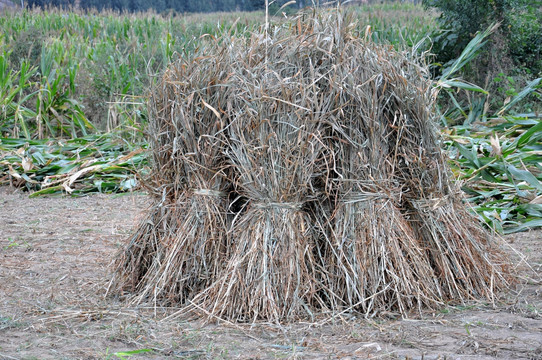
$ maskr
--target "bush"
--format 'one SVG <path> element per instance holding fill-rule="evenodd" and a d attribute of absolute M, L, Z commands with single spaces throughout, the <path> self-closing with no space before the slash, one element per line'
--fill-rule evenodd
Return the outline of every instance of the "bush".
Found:
<path fill-rule="evenodd" d="M 517 10 L 513 11 L 512 15 L 509 20 L 508 29 L 509 49 L 511 57 L 521 66 L 531 70 L 536 75 L 541 75 L 542 69 L 542 60 L 541 56 L 542 46 L 542 6 L 537 7 L 530 5 Z"/>
<path fill-rule="evenodd" d="M 477 32 L 486 28 L 491 24 L 498 21 L 502 24 L 494 37 L 498 39 L 494 43 L 497 51 L 488 50 L 486 56 L 493 56 L 498 53 L 500 63 L 510 63 L 514 66 L 522 68 L 536 76 L 542 74 L 542 61 L 540 57 L 540 52 L 542 48 L 542 15 L 541 6 L 532 1 L 526 0 L 423 0 L 423 4 L 427 7 L 437 8 L 441 13 L 439 20 L 442 30 L 434 36 L 434 51 L 437 57 L 437 61 L 443 64 L 457 57 Z M 511 69 L 498 69 L 506 71 Z"/>

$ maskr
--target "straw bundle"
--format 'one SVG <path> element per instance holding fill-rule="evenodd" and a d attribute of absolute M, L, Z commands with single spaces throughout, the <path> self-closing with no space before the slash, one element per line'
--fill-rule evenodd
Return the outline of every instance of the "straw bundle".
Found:
<path fill-rule="evenodd" d="M 333 141 L 329 146 L 335 167 L 329 176 L 329 192 L 335 200 L 335 211 L 329 219 L 328 253 L 329 285 L 335 297 L 330 300 L 337 305 L 359 310 L 368 316 L 384 311 L 396 311 L 403 314 L 415 306 L 433 307 L 446 301 L 483 296 L 493 300 L 495 290 L 505 285 L 507 271 L 500 250 L 488 246 L 488 234 L 480 230 L 473 216 L 468 214 L 460 200 L 459 190 L 449 183 L 447 167 L 437 143 L 435 124 L 432 118 L 435 93 L 424 68 L 400 54 L 353 40 L 343 46 L 341 66 L 336 68 L 335 77 L 345 79 L 335 107 L 341 111 L 341 116 L 335 117 L 329 129 L 331 139 L 338 138 L 343 142 Z"/>
<path fill-rule="evenodd" d="M 328 179 L 329 191 L 334 200 L 334 211 L 329 218 L 328 256 L 329 286 L 336 297 L 330 298 L 334 307 L 345 307 L 361 311 L 368 315 L 378 312 L 395 310 L 403 313 L 417 305 L 433 305 L 437 294 L 436 284 L 432 283 L 433 271 L 421 245 L 405 215 L 401 212 L 406 185 L 397 178 L 397 147 L 405 141 L 395 130 L 405 131 L 405 124 L 401 124 L 402 108 L 393 106 L 389 98 L 396 95 L 395 83 L 406 80 L 394 71 L 394 64 L 401 64 L 403 59 L 397 53 L 385 51 L 368 44 L 353 41 L 343 47 L 343 65 L 335 71 L 334 77 L 347 79 L 335 107 L 341 109 L 341 115 L 334 119 L 329 130 L 332 142 L 328 147 L 335 166 Z M 412 86 L 424 85 L 422 76 L 411 80 Z M 392 89 L 390 94 L 385 92 L 388 87 Z M 336 138 L 344 140 L 337 143 Z"/>
<path fill-rule="evenodd" d="M 231 257 L 221 278 L 201 296 L 201 306 L 216 315 L 242 321 L 261 319 L 279 321 L 310 313 L 317 291 L 313 254 L 317 239 L 314 221 L 306 210 L 316 195 L 316 191 L 311 185 L 323 144 L 321 139 L 319 118 L 326 104 L 317 86 L 306 87 L 306 83 L 314 83 L 316 79 L 315 65 L 310 64 L 319 50 L 314 42 L 301 43 L 279 38 L 274 41 L 253 35 L 248 44 L 237 44 L 239 53 L 235 62 L 229 64 L 231 75 L 228 88 L 232 91 L 232 112 L 228 114 L 230 121 L 227 131 L 229 141 L 226 154 L 231 166 L 232 179 L 236 193 L 246 201 L 243 210 L 235 217 L 229 235 L 232 240 Z"/>
<path fill-rule="evenodd" d="M 314 170 L 314 159 L 320 148 L 317 137 L 312 136 L 311 130 L 301 124 L 295 113 L 289 113 L 286 106 L 273 106 L 263 100 L 257 113 L 268 115 L 261 119 L 246 114 L 235 119 L 230 128 L 232 145 L 229 153 L 235 175 L 236 191 L 246 199 L 245 210 L 236 217 L 231 228 L 232 256 L 225 269 L 225 275 L 209 291 L 206 307 L 219 316 L 244 321 L 262 318 L 275 321 L 292 317 L 306 311 L 312 300 L 315 290 L 312 250 L 315 246 L 315 232 L 312 226 L 313 222 L 304 209 L 311 196 L 310 179 Z M 276 109 L 276 114 L 266 114 L 266 108 Z"/>
<path fill-rule="evenodd" d="M 223 266 L 223 259 L 229 247 L 227 237 L 228 220 L 227 216 L 229 183 L 227 179 L 227 165 L 223 155 L 223 141 L 217 133 L 223 126 L 219 115 L 207 102 L 216 103 L 225 100 L 220 92 L 213 88 L 214 84 L 227 74 L 218 57 L 181 62 L 166 72 L 160 85 L 156 87 L 151 97 L 150 110 L 153 117 L 150 130 L 155 170 L 153 178 L 156 201 L 148 218 L 144 220 L 117 261 L 117 274 L 113 280 L 117 287 L 130 289 L 139 295 L 133 299 L 138 302 L 149 297 L 169 303 L 184 303 L 206 288 L 217 277 Z"/>
<path fill-rule="evenodd" d="M 133 301 L 151 300 L 186 305 L 215 316 L 241 321 L 269 320 L 275 322 L 310 316 L 316 311 L 358 311 L 369 317 L 391 311 L 407 315 L 413 308 L 434 307 L 448 301 L 494 296 L 494 292 L 506 286 L 508 270 L 501 252 L 465 209 L 455 185 L 448 180 L 447 166 L 440 149 L 433 118 L 435 92 L 424 67 L 413 56 L 376 45 L 354 35 L 354 27 L 347 17 L 332 12 L 300 17 L 289 24 L 241 39 L 228 34 L 202 45 L 202 53 L 170 66 L 159 87 L 154 90 L 150 107 L 152 146 L 155 170 L 154 184 L 155 205 L 118 259 L 113 287 L 134 291 Z"/>

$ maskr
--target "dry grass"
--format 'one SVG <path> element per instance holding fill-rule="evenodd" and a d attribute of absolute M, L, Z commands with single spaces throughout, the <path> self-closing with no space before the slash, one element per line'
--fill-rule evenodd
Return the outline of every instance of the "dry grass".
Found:
<path fill-rule="evenodd" d="M 222 146 L 217 137 L 209 135 L 217 133 L 222 126 L 211 110 L 199 107 L 206 99 L 211 102 L 220 101 L 220 93 L 216 91 L 216 98 L 209 100 L 209 94 L 205 89 L 215 76 L 221 76 L 220 59 L 207 59 L 204 64 L 194 61 L 188 69 L 184 63 L 172 68 L 164 75 L 161 87 L 156 88 L 151 100 L 150 109 L 155 117 L 150 129 L 155 169 L 152 179 L 153 189 L 157 199 L 156 205 L 130 241 L 121 267 L 126 284 L 139 293 L 137 301 L 149 297 L 164 299 L 169 303 L 184 302 L 207 287 L 219 274 L 223 267 L 222 260 L 230 246 L 227 242 L 226 192 L 229 185 L 225 180 L 227 171 L 222 151 Z M 177 80 L 186 78 L 185 72 L 196 75 L 184 83 Z M 200 66 L 207 70 L 202 73 Z"/>
<path fill-rule="evenodd" d="M 150 132 L 154 160 L 153 191 L 157 203 L 118 258 L 113 288 L 134 291 L 132 300 L 182 304 L 211 316 L 238 321 L 266 320 L 275 322 L 313 316 L 317 312 L 358 311 L 369 317 L 392 311 L 407 315 L 412 310 L 480 297 L 493 300 L 497 291 L 507 286 L 509 270 L 499 248 L 466 211 L 456 186 L 449 181 L 447 166 L 439 147 L 433 116 L 435 91 L 424 67 L 412 54 L 400 53 L 355 36 L 349 16 L 334 11 L 303 15 L 286 24 L 242 38 L 226 35 L 203 42 L 200 53 L 172 65 L 152 95 Z"/>

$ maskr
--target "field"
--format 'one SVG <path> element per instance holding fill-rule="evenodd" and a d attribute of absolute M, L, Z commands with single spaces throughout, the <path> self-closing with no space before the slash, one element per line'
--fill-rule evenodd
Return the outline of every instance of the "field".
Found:
<path fill-rule="evenodd" d="M 462 358 L 485 359 L 542 359 L 542 284 L 540 276 L 542 257 L 541 231 L 510 235 L 505 238 L 514 248 L 525 254 L 525 262 L 519 264 L 522 279 L 516 288 L 495 304 L 473 303 L 466 306 L 451 306 L 434 313 L 426 312 L 421 318 L 415 313 L 411 319 L 402 320 L 395 314 L 389 314 L 387 319 L 353 319 L 349 314 L 332 320 L 324 316 L 313 323 L 304 322 L 283 326 L 261 323 L 252 326 L 223 323 L 204 326 L 198 319 L 176 318 L 176 308 L 130 306 L 115 298 L 103 298 L 108 284 L 108 264 L 149 204 L 147 195 L 138 194 L 115 196 L 99 194 L 80 198 L 58 197 L 29 199 L 25 194 L 6 187 L 0 188 L 1 204 L 0 216 L 3 232 L 0 241 L 0 305 L 0 359 L 119 359 L 114 353 L 147 349 L 153 349 L 134 358 L 207 359 L 271 359 L 294 358 L 321 359 L 357 358 L 400 359 L 455 359 Z M 37 210 L 47 208 L 47 213 Z"/>
<path fill-rule="evenodd" d="M 272 358 L 411 358 L 418 359 L 495 358 L 542 359 L 542 229 L 542 157 L 541 79 L 527 79 L 525 88 L 510 90 L 516 80 L 504 73 L 500 80 L 505 98 L 489 93 L 459 77 L 472 52 L 447 67 L 434 85 L 441 89 L 438 107 L 442 147 L 449 155 L 452 174 L 459 181 L 474 212 L 488 227 L 505 236 L 510 255 L 516 260 L 520 277 L 518 285 L 493 304 L 472 302 L 463 306 L 452 306 L 404 319 L 391 312 L 385 319 L 355 319 L 348 315 L 280 326 L 261 322 L 251 326 L 220 322 L 204 325 L 200 319 L 175 316 L 179 309 L 156 306 L 133 306 L 120 299 L 105 296 L 111 273 L 109 265 L 149 206 L 150 198 L 142 184 L 151 169 L 146 143 L 148 116 L 146 103 L 150 90 L 170 62 L 200 52 L 201 43 L 224 34 L 243 36 L 263 25 L 264 12 L 178 15 L 64 12 L 52 9 L 0 13 L 0 151 L 0 359 L 77 359 L 176 358 L 196 359 L 219 358 L 265 359 Z M 352 8 L 352 14 L 358 20 L 354 34 L 400 50 L 421 54 L 431 46 L 428 37 L 437 27 L 436 14 L 409 3 L 386 3 Z M 271 24 L 288 22 L 281 14 L 273 14 Z"/>

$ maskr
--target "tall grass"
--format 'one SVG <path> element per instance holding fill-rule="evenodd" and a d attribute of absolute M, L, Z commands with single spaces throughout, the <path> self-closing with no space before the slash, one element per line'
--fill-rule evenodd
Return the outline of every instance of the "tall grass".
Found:
<path fill-rule="evenodd" d="M 436 19 L 437 15 L 435 12 L 426 10 L 419 4 L 415 4 L 407 2 L 387 2 L 379 4 L 368 4 L 352 8 L 359 19 L 359 24 L 360 30 L 365 30 L 369 25 L 372 40 L 378 43 L 391 44 L 396 48 L 401 50 L 410 48 L 424 40 L 428 40 L 427 36 L 437 29 Z"/>
<path fill-rule="evenodd" d="M 0 132 L 5 136 L 33 138 L 64 137 L 76 138 L 97 130 L 110 131 L 120 126 L 124 129 L 141 129 L 145 118 L 144 98 L 157 75 L 174 59 L 183 56 L 197 48 L 202 35 L 228 31 L 235 22 L 237 32 L 243 32 L 259 25 L 262 16 L 258 13 L 231 13 L 225 16 L 208 15 L 204 18 L 198 15 L 175 17 L 163 17 L 153 13 L 137 14 L 65 12 L 53 9 L 42 11 L 34 9 L 20 12 L 7 12 L 0 15 L 0 28 L 4 29 L 0 37 L 0 88 L 2 111 L 0 115 Z M 141 132 L 129 131 L 125 133 L 135 141 Z"/>

